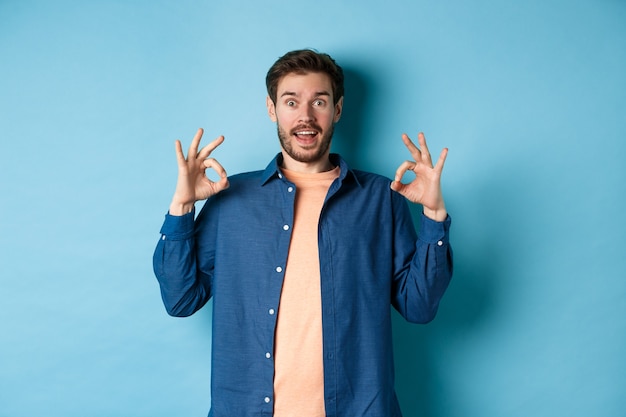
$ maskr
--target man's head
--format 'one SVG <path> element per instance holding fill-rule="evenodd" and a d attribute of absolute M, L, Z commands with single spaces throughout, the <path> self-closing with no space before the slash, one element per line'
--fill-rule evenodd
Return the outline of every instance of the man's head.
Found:
<path fill-rule="evenodd" d="M 266 79 L 268 91 L 267 104 L 269 117 L 277 124 L 278 135 L 283 152 L 285 168 L 298 170 L 319 171 L 329 169 L 328 156 L 335 123 L 340 119 L 343 103 L 343 72 L 330 56 L 309 50 L 288 52 L 276 62 L 269 71 Z"/>
<path fill-rule="evenodd" d="M 308 49 L 291 51 L 287 53 L 277 60 L 269 70 L 266 76 L 266 85 L 268 94 L 271 100 L 276 104 L 278 83 L 286 75 L 293 73 L 297 74 L 316 73 L 324 73 L 329 77 L 332 86 L 333 100 L 334 105 L 344 96 L 344 77 L 342 68 L 327 54 Z"/>

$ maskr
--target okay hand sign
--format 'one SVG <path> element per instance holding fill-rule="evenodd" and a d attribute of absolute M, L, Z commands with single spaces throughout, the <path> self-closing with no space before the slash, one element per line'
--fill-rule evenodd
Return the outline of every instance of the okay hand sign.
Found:
<path fill-rule="evenodd" d="M 203 129 L 199 128 L 189 148 L 186 159 L 183 152 L 181 142 L 177 139 L 175 144 L 178 167 L 178 178 L 175 192 L 170 207 L 170 215 L 182 215 L 190 212 L 195 202 L 206 199 L 214 195 L 227 188 L 229 185 L 225 170 L 218 161 L 208 156 L 225 140 L 223 136 L 219 137 L 199 151 L 198 150 L 203 133 Z M 206 175 L 206 171 L 209 167 L 215 170 L 220 177 L 219 181 L 212 181 Z"/>
<path fill-rule="evenodd" d="M 406 161 L 400 165 L 396 172 L 394 181 L 391 184 L 391 188 L 402 195 L 410 201 L 422 205 L 426 216 L 437 221 L 442 221 L 446 219 L 447 214 L 441 190 L 440 180 L 445 160 L 448 152 L 447 148 L 443 149 L 436 164 L 433 166 L 432 160 L 426 142 L 425 137 L 423 133 L 419 133 L 418 137 L 419 149 L 406 134 L 402 134 L 402 139 L 405 145 L 411 154 L 413 160 Z M 403 175 L 408 171 L 412 171 L 415 175 L 415 179 L 407 184 L 401 182 Z"/>

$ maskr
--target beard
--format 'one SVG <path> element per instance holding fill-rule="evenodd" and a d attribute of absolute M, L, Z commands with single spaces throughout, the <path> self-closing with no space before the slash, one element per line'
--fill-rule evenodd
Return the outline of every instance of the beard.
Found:
<path fill-rule="evenodd" d="M 307 163 L 316 162 L 325 157 L 330 146 L 334 130 L 334 125 L 331 125 L 328 131 L 324 132 L 322 130 L 317 124 L 311 124 L 298 126 L 287 133 L 278 122 L 277 124 L 277 128 L 279 140 L 282 147 L 291 158 L 299 162 Z M 306 128 L 315 130 L 321 135 L 321 139 L 315 147 L 312 147 L 303 151 L 294 149 L 294 148 L 291 138 L 296 131 L 306 129 Z"/>

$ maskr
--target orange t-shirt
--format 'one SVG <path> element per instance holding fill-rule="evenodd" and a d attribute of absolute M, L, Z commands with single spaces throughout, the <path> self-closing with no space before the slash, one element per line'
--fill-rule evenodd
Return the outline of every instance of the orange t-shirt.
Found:
<path fill-rule="evenodd" d="M 274 417 L 325 417 L 321 300 L 320 271 L 318 244 L 318 227 L 321 210 L 330 185 L 339 175 L 339 167 L 330 171 L 312 174 L 295 172 L 283 169 L 284 176 L 296 185 L 294 221 L 291 240 L 278 312 L 274 352 L 275 371 L 274 382 Z"/>

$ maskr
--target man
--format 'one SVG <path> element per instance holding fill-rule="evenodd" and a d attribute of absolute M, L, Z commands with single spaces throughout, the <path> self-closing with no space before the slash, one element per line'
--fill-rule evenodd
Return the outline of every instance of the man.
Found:
<path fill-rule="evenodd" d="M 329 153 L 334 124 L 340 120 L 343 104 L 343 72 L 331 57 L 308 49 L 289 52 L 276 62 L 267 74 L 267 108 L 270 119 L 276 122 L 281 151 L 265 170 L 227 177 L 224 168 L 209 155 L 225 140 L 222 136 L 198 151 L 203 129 L 198 130 L 185 158 L 180 141 L 175 141 L 179 171 L 177 185 L 154 257 L 154 268 L 168 314 L 176 316 L 190 316 L 213 297 L 212 396 L 211 417 L 269 416 L 284 417 L 392 417 L 401 415 L 394 390 L 394 378 L 390 304 L 411 322 L 424 323 L 432 321 L 452 273 L 452 254 L 447 240 L 450 223 L 441 193 L 440 178 L 447 152 L 444 148 L 434 168 L 422 133 L 418 135 L 419 148 L 405 135 L 401 136 L 414 159 L 400 165 L 393 181 L 374 174 L 353 170 L 338 155 Z M 420 236 L 416 235 L 406 200 L 423 205 Z M 412 169 L 417 177 L 407 185 L 401 182 L 404 172 Z M 204 173 L 210 167 L 220 175 L 219 181 L 210 181 Z M 208 199 L 195 221 L 194 202 Z"/>

